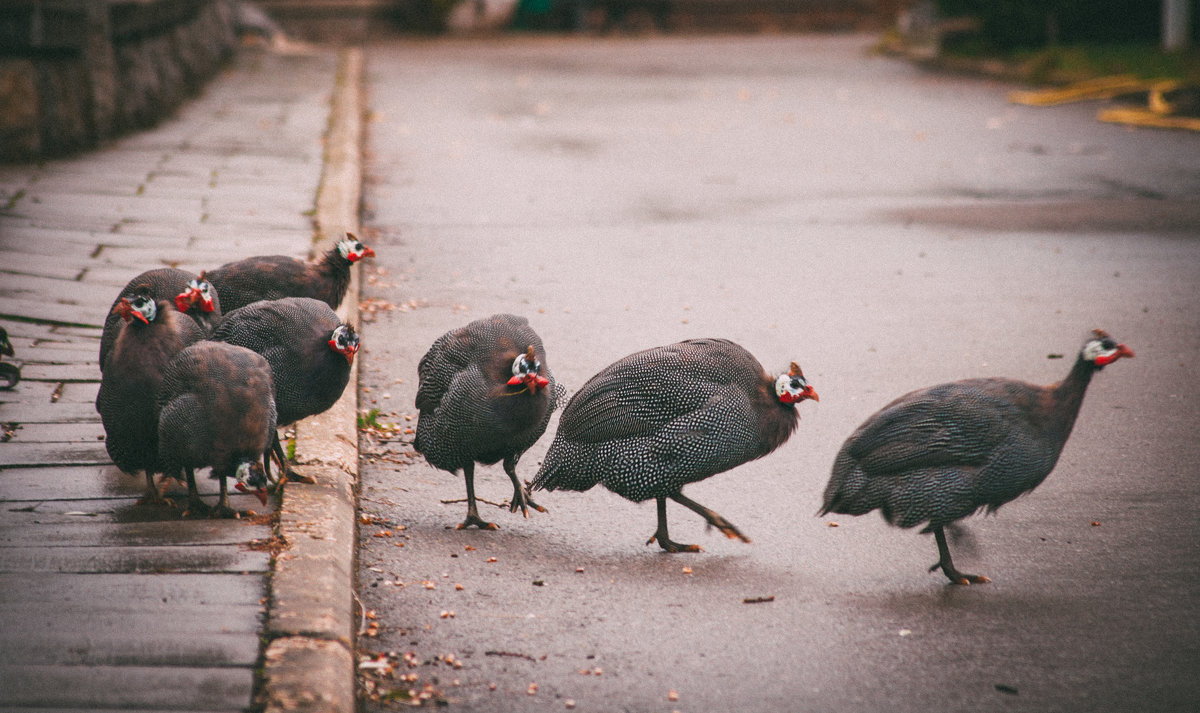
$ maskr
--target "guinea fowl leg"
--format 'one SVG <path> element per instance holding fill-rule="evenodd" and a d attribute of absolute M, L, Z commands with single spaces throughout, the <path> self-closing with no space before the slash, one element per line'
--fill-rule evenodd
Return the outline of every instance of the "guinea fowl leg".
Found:
<path fill-rule="evenodd" d="M 186 467 L 185 470 L 188 489 L 188 505 L 183 514 L 185 517 L 191 515 L 193 510 L 199 513 L 207 513 L 209 508 L 200 498 L 197 486 L 196 485 L 194 471 L 192 467 Z"/>
<path fill-rule="evenodd" d="M 316 481 L 313 477 L 298 473 L 292 469 L 288 463 L 277 432 L 273 436 L 271 451 L 278 460 L 280 473 L 280 482 L 284 481 L 299 482 L 313 485 Z"/>
<path fill-rule="evenodd" d="M 138 502 L 143 503 L 151 503 L 157 506 L 171 507 L 173 503 L 165 498 L 154 481 L 154 472 L 146 469 L 145 474 L 147 486 L 145 496 Z"/>
<path fill-rule="evenodd" d="M 531 495 L 521 484 L 516 474 L 515 469 L 518 458 L 517 456 L 509 456 L 503 460 L 503 468 L 510 478 L 514 487 L 514 493 L 510 505 L 510 512 L 515 512 L 519 506 L 525 518 L 529 518 L 527 508 L 531 507 L 539 512 L 548 512 L 545 508 L 532 501 Z"/>
<path fill-rule="evenodd" d="M 658 522 L 656 532 L 646 543 L 648 545 L 657 541 L 662 549 L 669 553 L 690 552 L 699 552 L 703 551 L 699 545 L 691 544 L 678 544 L 669 539 L 666 514 L 666 497 L 657 497 L 657 506 Z"/>
<path fill-rule="evenodd" d="M 209 518 L 233 518 L 237 516 L 237 512 L 229 506 L 227 484 L 225 477 L 219 477 L 220 491 L 218 505 L 209 512 Z"/>
<path fill-rule="evenodd" d="M 933 530 L 939 551 L 939 561 L 929 568 L 931 572 L 940 568 L 950 581 L 955 584 L 966 585 L 973 583 L 986 583 L 991 581 L 987 576 L 961 573 L 953 565 L 943 528 L 940 524 Z"/>
<path fill-rule="evenodd" d="M 669 497 L 692 510 L 703 517 L 709 525 L 715 527 L 730 539 L 739 539 L 746 543 L 751 543 L 750 539 L 744 535 L 731 523 L 717 513 L 682 495 L 682 493 L 677 493 Z"/>
<path fill-rule="evenodd" d="M 474 488 L 474 463 L 469 463 L 463 468 L 466 485 L 468 508 L 468 513 L 466 519 L 458 525 L 456 529 L 464 529 L 474 525 L 484 530 L 495 530 L 499 527 L 494 523 L 485 521 L 480 517 L 478 513 Z"/>

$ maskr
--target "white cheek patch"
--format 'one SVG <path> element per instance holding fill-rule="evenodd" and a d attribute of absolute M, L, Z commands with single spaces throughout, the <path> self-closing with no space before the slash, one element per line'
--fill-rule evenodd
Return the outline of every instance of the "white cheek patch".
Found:
<path fill-rule="evenodd" d="M 1086 343 L 1082 351 L 1082 356 L 1085 360 L 1094 362 L 1098 358 L 1111 356 L 1117 352 L 1117 349 L 1106 350 L 1100 340 L 1093 340 Z"/>
<path fill-rule="evenodd" d="M 781 397 L 789 391 L 790 384 L 792 377 L 787 374 L 782 374 L 777 379 L 775 385 L 775 389 L 777 397 Z"/>

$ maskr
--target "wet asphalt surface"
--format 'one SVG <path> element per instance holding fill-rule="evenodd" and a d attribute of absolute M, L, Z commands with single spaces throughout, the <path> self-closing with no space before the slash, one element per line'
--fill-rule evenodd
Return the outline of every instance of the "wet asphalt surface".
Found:
<path fill-rule="evenodd" d="M 1095 122 L 1095 103 L 1043 109 L 1007 105 L 1003 82 L 933 74 L 867 53 L 870 37 L 750 37 L 389 42 L 368 48 L 371 122 L 365 227 L 379 256 L 365 275 L 361 399 L 396 431 L 363 437 L 359 597 L 374 616 L 360 650 L 410 655 L 392 678 L 376 676 L 375 694 L 430 686 L 456 710 L 686 711 L 755 710 L 1183 711 L 1200 704 L 1200 570 L 1197 471 L 1200 386 L 1194 358 L 1200 348 L 1200 135 L 1131 129 Z M 549 512 L 518 516 L 481 503 L 497 532 L 455 531 L 466 510 L 461 477 L 432 469 L 411 451 L 417 361 L 437 335 L 499 310 L 525 314 L 540 333 L 556 376 L 571 389 L 626 353 L 690 337 L 723 336 L 741 343 L 774 372 L 799 362 L 822 401 L 802 403 L 796 435 L 774 454 L 684 490 L 737 525 L 754 543 L 726 540 L 681 506 L 668 507 L 673 539 L 703 545 L 705 553 L 670 555 L 644 543 L 655 528 L 654 505 L 630 503 L 606 491 L 539 494 Z M 1101 326 L 1138 353 L 1097 374 L 1058 467 L 1040 488 L 991 517 L 975 516 L 952 548 L 959 568 L 991 576 L 990 584 L 959 587 L 926 570 L 937 558 L 932 537 L 888 527 L 879 516 L 815 516 L 836 450 L 854 427 L 889 400 L 912 389 L 966 377 L 1008 376 L 1046 384 L 1064 377 L 1088 329 Z M 479 497 L 501 503 L 512 490 L 496 465 L 476 469 Z M 531 480 L 558 418 L 517 468 Z"/>

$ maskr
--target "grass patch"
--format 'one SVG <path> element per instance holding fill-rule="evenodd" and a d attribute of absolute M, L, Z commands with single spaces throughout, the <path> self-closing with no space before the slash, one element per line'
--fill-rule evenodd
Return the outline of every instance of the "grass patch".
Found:
<path fill-rule="evenodd" d="M 382 427 L 378 419 L 381 410 L 377 408 L 373 408 L 364 413 L 360 413 L 357 417 L 357 425 L 359 429 L 381 429 Z"/>
<path fill-rule="evenodd" d="M 1158 45 L 1149 43 L 1057 45 L 1035 49 L 1021 49 L 1003 53 L 988 50 L 969 42 L 951 44 L 943 49 L 943 57 L 952 62 L 977 62 L 1003 65 L 1011 75 L 1035 84 L 1061 84 L 1120 74 L 1131 74 L 1143 79 L 1171 79 L 1194 83 L 1200 82 L 1200 50 L 1195 49 L 1179 52 L 1165 52 Z"/>

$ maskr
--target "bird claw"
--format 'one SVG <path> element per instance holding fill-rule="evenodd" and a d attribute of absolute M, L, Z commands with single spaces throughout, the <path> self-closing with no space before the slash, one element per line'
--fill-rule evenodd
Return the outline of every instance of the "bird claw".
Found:
<path fill-rule="evenodd" d="M 466 529 L 472 526 L 476 526 L 481 530 L 498 530 L 499 528 L 497 524 L 485 521 L 477 515 L 471 513 L 463 522 L 456 526 L 456 530 L 461 530 Z"/>
<path fill-rule="evenodd" d="M 646 543 L 647 546 L 657 541 L 660 547 L 665 551 L 672 554 L 684 552 L 691 553 L 705 552 L 701 546 L 694 544 L 684 544 L 676 543 L 664 537 L 660 537 L 656 532 Z"/>
<path fill-rule="evenodd" d="M 962 573 L 952 568 L 947 569 L 940 560 L 933 564 L 928 571 L 933 572 L 942 569 L 945 576 L 949 579 L 951 584 L 958 585 L 982 584 L 991 582 L 990 578 L 982 575 L 968 574 Z"/>
<path fill-rule="evenodd" d="M 520 508 L 524 517 L 528 519 L 528 508 L 532 508 L 537 511 L 543 513 L 549 512 L 546 508 L 534 502 L 529 495 L 522 489 L 515 489 L 509 508 L 510 512 L 515 512 Z"/>

